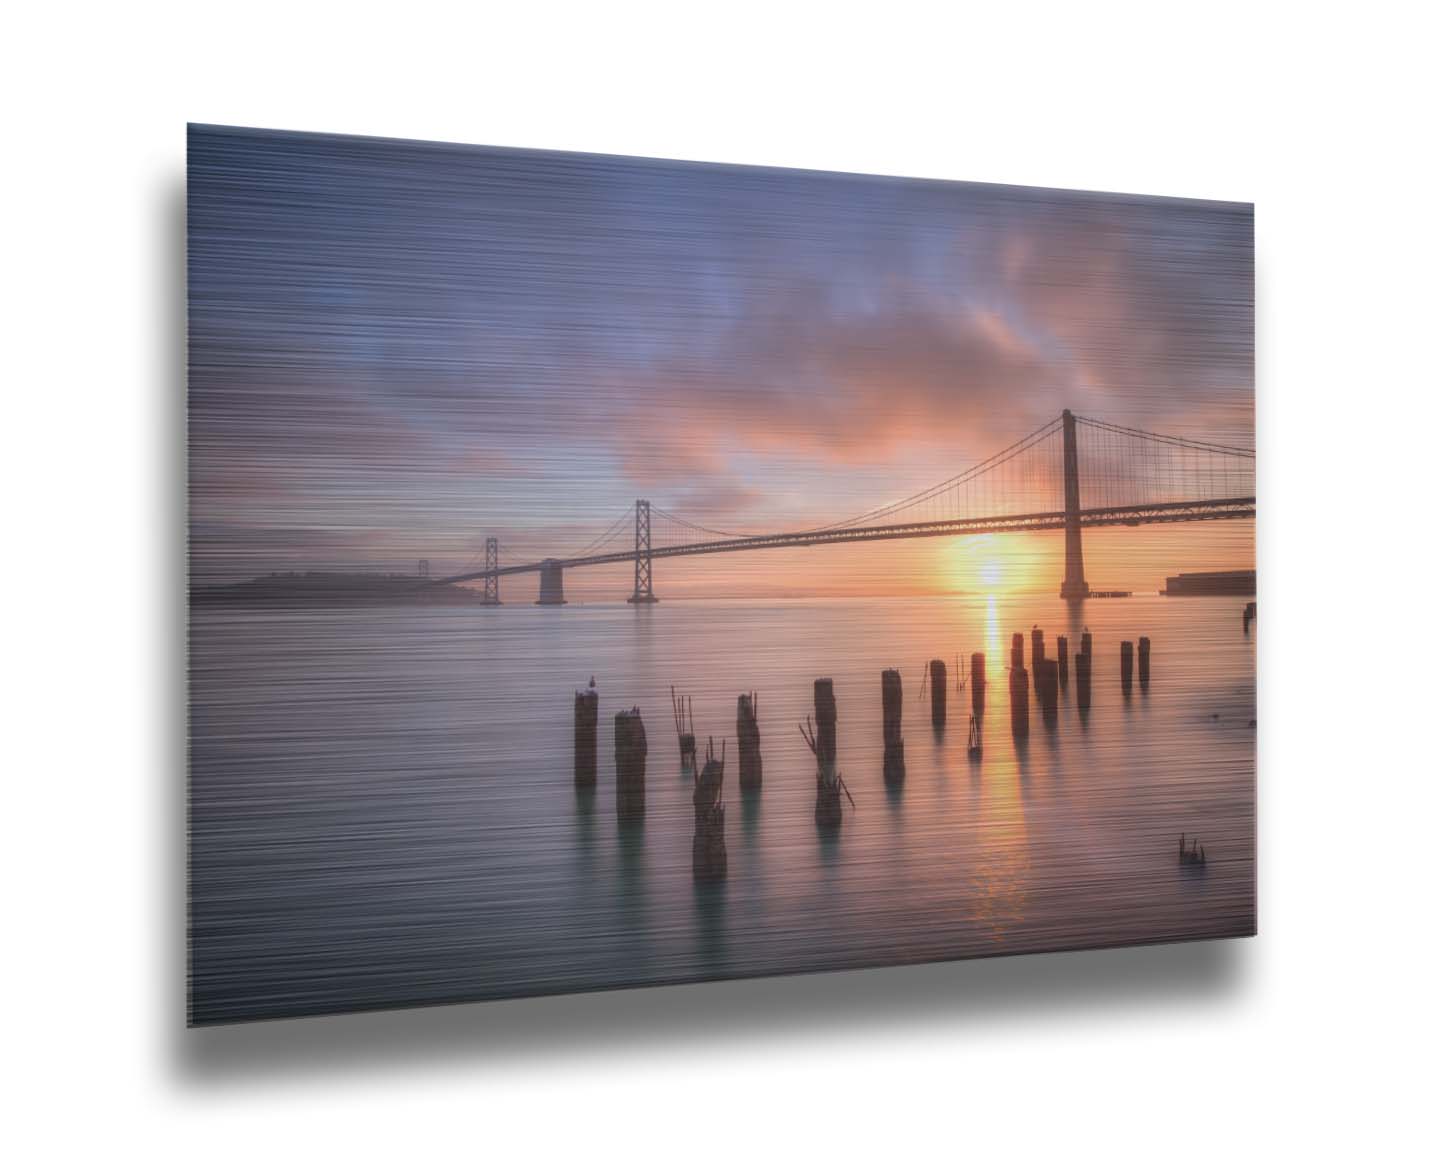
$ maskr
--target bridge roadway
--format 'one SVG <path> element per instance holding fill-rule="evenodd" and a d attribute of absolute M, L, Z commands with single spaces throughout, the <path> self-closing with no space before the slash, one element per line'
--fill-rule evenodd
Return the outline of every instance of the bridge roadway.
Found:
<path fill-rule="evenodd" d="M 795 532 L 727 538 L 651 548 L 647 554 L 653 559 L 766 549 L 1002 532 L 1062 530 L 1066 527 L 1066 511 L 922 522 L 838 527 Z M 1255 497 L 1133 505 L 1079 510 L 1080 527 L 1120 526 L 1241 519 L 1255 516 Z M 571 568 L 619 563 L 634 563 L 640 553 L 634 549 L 568 558 L 556 558 L 465 573 L 431 581 L 435 584 L 452 584 L 539 571 L 543 568 Z"/>

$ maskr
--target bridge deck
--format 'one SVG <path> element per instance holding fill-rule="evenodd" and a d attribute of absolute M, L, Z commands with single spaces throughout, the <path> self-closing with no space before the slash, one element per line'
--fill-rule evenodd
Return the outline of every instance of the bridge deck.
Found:
<path fill-rule="evenodd" d="M 836 528 L 730 538 L 653 548 L 648 553 L 652 559 L 756 550 L 873 541 L 1006 532 L 1063 530 L 1067 518 L 1064 510 L 990 517 Z M 1255 515 L 1255 497 L 1218 500 L 1206 500 L 1080 509 L 1080 527 L 1123 526 L 1248 518 Z M 476 571 L 436 580 L 434 584 L 452 584 L 539 571 L 545 563 L 568 568 L 635 562 L 638 553 L 634 549 L 570 558 L 559 558 Z"/>

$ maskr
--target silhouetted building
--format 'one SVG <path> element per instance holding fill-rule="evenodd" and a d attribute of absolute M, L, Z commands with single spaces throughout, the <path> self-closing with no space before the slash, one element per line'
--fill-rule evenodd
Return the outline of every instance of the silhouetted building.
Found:
<path fill-rule="evenodd" d="M 1256 592 L 1256 570 L 1241 570 L 1236 571 L 1188 573 L 1166 578 L 1165 595 L 1243 595 L 1254 596 Z"/>

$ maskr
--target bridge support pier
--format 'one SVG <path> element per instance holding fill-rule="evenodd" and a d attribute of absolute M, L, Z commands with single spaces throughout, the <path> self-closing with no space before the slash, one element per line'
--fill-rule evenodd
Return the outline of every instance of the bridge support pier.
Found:
<path fill-rule="evenodd" d="M 1062 412 L 1063 432 L 1063 465 L 1065 512 L 1065 575 L 1060 592 L 1061 598 L 1069 601 L 1082 600 L 1088 596 L 1088 586 L 1084 577 L 1080 522 L 1080 498 L 1075 418 L 1069 409 Z"/>
<path fill-rule="evenodd" d="M 548 558 L 541 564 L 539 597 L 536 603 L 540 605 L 562 605 L 566 603 L 563 593 L 563 566 L 557 561 Z"/>

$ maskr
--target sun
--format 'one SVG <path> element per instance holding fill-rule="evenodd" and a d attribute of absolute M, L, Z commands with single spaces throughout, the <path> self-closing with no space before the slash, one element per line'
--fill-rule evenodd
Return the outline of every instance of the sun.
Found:
<path fill-rule="evenodd" d="M 948 544 L 939 569 L 948 588 L 955 592 L 994 595 L 1036 590 L 1046 585 L 1050 571 L 1060 563 L 1052 549 L 1047 550 L 1032 534 L 986 533 L 953 538 Z"/>
<path fill-rule="evenodd" d="M 992 533 L 954 538 L 950 545 L 949 570 L 952 585 L 958 590 L 994 590 L 1005 585 L 1010 575 L 1006 548 Z"/>

